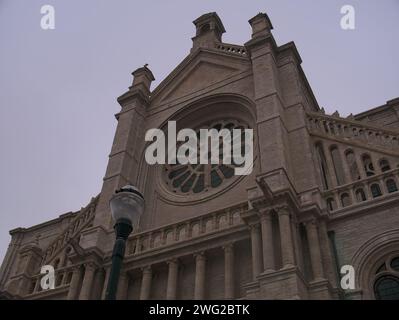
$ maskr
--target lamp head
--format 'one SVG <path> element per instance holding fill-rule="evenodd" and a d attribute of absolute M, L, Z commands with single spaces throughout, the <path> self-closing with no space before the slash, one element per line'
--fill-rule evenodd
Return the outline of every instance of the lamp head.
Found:
<path fill-rule="evenodd" d="M 135 187 L 131 185 L 127 185 L 116 191 L 114 195 L 110 198 L 110 206 L 112 217 L 115 223 L 122 220 L 129 221 L 132 226 L 137 225 L 138 221 L 144 210 L 144 198 L 140 191 Z"/>

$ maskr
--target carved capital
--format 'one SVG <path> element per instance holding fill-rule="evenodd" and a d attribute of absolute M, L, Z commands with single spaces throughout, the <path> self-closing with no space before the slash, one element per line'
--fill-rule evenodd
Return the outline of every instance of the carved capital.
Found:
<path fill-rule="evenodd" d="M 179 261 L 179 259 L 177 258 L 172 258 L 166 261 L 168 262 L 165 262 L 169 265 L 174 264 L 174 265 L 178 265 Z"/>
<path fill-rule="evenodd" d="M 193 254 L 195 259 L 198 261 L 202 261 L 206 259 L 205 252 L 203 251 L 199 252 Z"/>
<path fill-rule="evenodd" d="M 152 266 L 150 265 L 144 267 L 142 267 L 141 270 L 143 274 L 151 274 L 152 272 Z"/>
<path fill-rule="evenodd" d="M 271 220 L 272 216 L 271 217 L 272 210 L 273 209 L 269 207 L 267 208 L 258 209 L 259 215 L 261 221 L 267 219 L 267 220 Z"/>
<path fill-rule="evenodd" d="M 291 211 L 288 205 L 281 205 L 279 206 L 275 206 L 274 209 L 278 214 L 279 216 L 284 215 L 291 215 Z"/>
<path fill-rule="evenodd" d="M 82 267 L 82 265 L 75 265 L 70 268 L 72 272 L 76 273 L 74 272 L 80 272 L 80 271 Z"/>
<path fill-rule="evenodd" d="M 222 247 L 225 252 L 232 252 L 234 248 L 234 242 L 231 242 L 226 244 Z"/>
<path fill-rule="evenodd" d="M 93 262 L 89 261 L 91 262 L 88 262 L 84 263 L 84 266 L 86 270 L 90 270 L 93 271 L 97 268 L 97 264 Z"/>
<path fill-rule="evenodd" d="M 259 198 L 261 199 L 252 200 L 251 203 L 252 207 L 256 209 L 257 210 L 261 210 L 266 206 L 270 204 L 271 203 L 267 200 L 263 198 Z"/>
<path fill-rule="evenodd" d="M 259 231 L 260 229 L 260 224 L 258 223 L 253 223 L 248 226 L 251 231 L 252 232 Z"/>

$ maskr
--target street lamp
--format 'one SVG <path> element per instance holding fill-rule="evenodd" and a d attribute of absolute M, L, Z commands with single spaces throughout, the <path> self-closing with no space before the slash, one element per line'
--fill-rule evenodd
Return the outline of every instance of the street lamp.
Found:
<path fill-rule="evenodd" d="M 114 246 L 112 256 L 112 263 L 106 293 L 106 300 L 115 300 L 118 282 L 125 251 L 126 241 L 134 226 L 136 226 L 144 209 L 144 197 L 136 187 L 130 185 L 126 185 L 119 190 L 117 190 L 110 200 L 110 205 L 112 217 L 115 222 L 114 228 L 116 236 L 116 240 Z"/>

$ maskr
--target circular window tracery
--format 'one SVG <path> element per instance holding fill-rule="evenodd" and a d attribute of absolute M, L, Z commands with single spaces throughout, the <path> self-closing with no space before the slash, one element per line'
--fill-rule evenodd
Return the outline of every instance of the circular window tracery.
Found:
<path fill-rule="evenodd" d="M 374 292 L 376 300 L 399 300 L 399 257 L 397 256 L 395 257 L 386 259 L 377 269 L 375 273 L 374 286 Z"/>
<path fill-rule="evenodd" d="M 200 164 L 200 147 L 197 148 L 197 164 L 166 164 L 163 169 L 164 180 L 169 189 L 176 193 L 191 194 L 196 194 L 209 191 L 211 189 L 217 188 L 233 178 L 235 172 L 234 168 L 239 167 L 232 156 L 231 164 L 227 164 L 221 163 L 223 158 L 223 143 L 221 138 L 219 144 L 219 164 L 210 164 L 211 153 L 209 151 L 207 155 L 207 164 Z M 195 129 L 197 136 L 199 142 L 200 129 L 215 129 L 219 131 L 227 128 L 231 133 L 233 129 L 242 129 L 241 137 L 236 137 L 237 141 L 241 138 L 241 155 L 245 156 L 245 150 L 244 129 L 249 128 L 247 124 L 237 120 L 230 120 L 226 121 L 218 121 L 207 124 Z M 232 137 L 232 145 L 237 142 Z M 177 143 L 177 148 L 184 142 Z"/>

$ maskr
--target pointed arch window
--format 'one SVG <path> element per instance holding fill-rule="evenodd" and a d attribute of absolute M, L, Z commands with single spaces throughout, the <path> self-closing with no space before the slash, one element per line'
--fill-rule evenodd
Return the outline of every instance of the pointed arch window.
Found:
<path fill-rule="evenodd" d="M 357 180 L 361 179 L 361 178 L 358 167 L 356 161 L 355 155 L 353 151 L 351 150 L 347 150 L 345 153 L 346 161 L 350 171 L 352 181 L 353 180 Z"/>
<path fill-rule="evenodd" d="M 327 201 L 327 206 L 330 212 L 331 211 L 332 211 L 336 209 L 336 205 L 334 199 L 332 198 L 328 198 Z"/>
<path fill-rule="evenodd" d="M 349 197 L 348 193 L 345 193 L 341 195 L 341 203 L 342 207 L 345 207 L 351 205 L 350 197 Z"/>
<path fill-rule="evenodd" d="M 61 286 L 61 285 L 63 281 L 63 279 L 65 275 L 61 274 L 58 274 L 56 278 L 56 281 L 55 286 L 57 287 Z"/>
<path fill-rule="evenodd" d="M 397 186 L 394 180 L 392 179 L 388 179 L 386 182 L 386 186 L 389 193 L 395 192 L 398 191 Z"/>
<path fill-rule="evenodd" d="M 345 183 L 344 172 L 340 154 L 337 146 L 332 146 L 330 149 L 331 157 L 333 162 L 335 173 L 337 180 L 338 185 L 344 184 Z"/>
<path fill-rule="evenodd" d="M 379 163 L 381 171 L 384 172 L 390 170 L 391 168 L 388 160 L 384 159 L 381 159 Z"/>
<path fill-rule="evenodd" d="M 366 176 L 371 176 L 375 174 L 375 172 L 373 164 L 370 156 L 366 154 L 367 155 L 363 155 L 362 159 L 365 173 L 366 173 Z"/>
<path fill-rule="evenodd" d="M 325 189 L 329 189 L 329 175 L 326 160 L 323 149 L 321 143 L 317 143 L 316 146 L 317 154 L 320 167 L 321 174 L 322 178 L 323 188 Z"/>
<path fill-rule="evenodd" d="M 373 198 L 375 198 L 381 196 L 382 194 L 380 187 L 378 184 L 372 184 L 370 188 Z"/>
<path fill-rule="evenodd" d="M 54 262 L 54 269 L 58 269 L 59 268 L 60 260 L 58 257 Z"/>
<path fill-rule="evenodd" d="M 358 202 L 366 201 L 367 199 L 363 189 L 361 188 L 360 188 L 356 190 L 355 195 L 356 193 L 356 198 Z"/>

